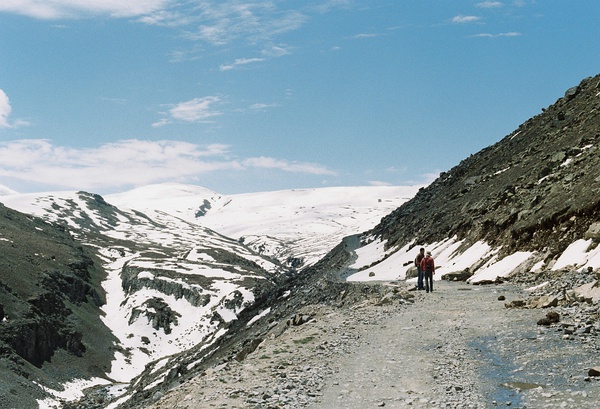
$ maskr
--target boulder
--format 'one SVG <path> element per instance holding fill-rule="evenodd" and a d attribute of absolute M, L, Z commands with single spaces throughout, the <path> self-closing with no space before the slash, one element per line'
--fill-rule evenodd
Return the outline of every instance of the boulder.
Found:
<path fill-rule="evenodd" d="M 600 222 L 596 222 L 591 224 L 585 234 L 585 238 L 589 239 L 600 240 Z"/>
<path fill-rule="evenodd" d="M 545 318 L 540 319 L 537 323 L 537 325 L 542 325 L 547 326 L 551 325 L 560 321 L 560 315 L 556 312 L 552 311 L 547 313 Z"/>
<path fill-rule="evenodd" d="M 600 285 L 598 281 L 595 281 L 588 283 L 574 289 L 573 290 L 574 295 L 577 300 L 586 302 L 594 304 L 598 303 L 600 300 Z"/>
<path fill-rule="evenodd" d="M 416 278 L 418 275 L 417 267 L 415 266 L 413 266 L 406 270 L 406 272 L 405 279 Z"/>
<path fill-rule="evenodd" d="M 579 86 L 575 86 L 570 88 L 565 92 L 564 98 L 568 100 L 570 100 L 576 96 L 579 92 L 580 91 L 580 87 Z"/>
<path fill-rule="evenodd" d="M 253 339 L 244 346 L 241 351 L 238 352 L 235 357 L 236 361 L 241 362 L 250 354 L 255 351 L 262 342 L 263 342 L 263 338 L 259 337 Z"/>
<path fill-rule="evenodd" d="M 394 301 L 395 300 L 399 298 L 397 295 L 391 292 L 388 292 L 375 304 L 379 306 L 384 305 L 389 305 L 393 303 Z"/>
<path fill-rule="evenodd" d="M 595 366 L 597 367 L 590 368 L 588 372 L 588 376 L 591 376 L 596 377 L 600 376 L 600 366 Z"/>
<path fill-rule="evenodd" d="M 467 267 L 466 269 L 465 269 L 461 271 L 453 272 L 442 275 L 441 279 L 443 280 L 452 281 L 465 281 L 473 275 Z"/>
<path fill-rule="evenodd" d="M 313 318 L 309 315 L 305 314 L 296 314 L 289 320 L 288 321 L 288 326 L 299 326 L 304 324 L 310 321 Z"/>
<path fill-rule="evenodd" d="M 523 308 L 527 305 L 526 301 L 522 300 L 514 300 L 508 303 L 505 303 L 505 307 L 508 308 Z"/>
<path fill-rule="evenodd" d="M 558 298 L 554 296 L 550 295 L 545 295 L 529 300 L 527 304 L 529 308 L 533 309 L 536 308 L 545 308 L 554 307 L 558 305 Z"/>

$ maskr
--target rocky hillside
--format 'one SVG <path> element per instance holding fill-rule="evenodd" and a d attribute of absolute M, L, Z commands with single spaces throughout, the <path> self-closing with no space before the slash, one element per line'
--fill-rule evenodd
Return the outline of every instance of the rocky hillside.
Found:
<path fill-rule="evenodd" d="M 497 248 L 502 247 L 503 256 L 519 250 L 543 252 L 545 261 L 549 263 L 576 239 L 595 234 L 596 224 L 600 218 L 600 76 L 584 79 L 578 86 L 567 90 L 564 96 L 497 143 L 469 157 L 418 192 L 414 199 L 399 208 L 384 219 L 370 234 L 387 241 L 387 247 L 401 247 L 411 242 L 432 243 L 454 236 L 463 241 L 463 249 L 477 241 L 482 240 Z"/>
<path fill-rule="evenodd" d="M 0 408 L 37 407 L 36 399 L 42 399 L 44 394 L 38 385 L 58 389 L 60 384 L 73 378 L 88 378 L 101 375 L 107 371 L 112 355 L 111 348 L 113 337 L 100 319 L 100 306 L 106 298 L 99 284 L 105 277 L 96 257 L 71 237 L 64 227 L 47 223 L 38 218 L 27 216 L 0 205 Z"/>

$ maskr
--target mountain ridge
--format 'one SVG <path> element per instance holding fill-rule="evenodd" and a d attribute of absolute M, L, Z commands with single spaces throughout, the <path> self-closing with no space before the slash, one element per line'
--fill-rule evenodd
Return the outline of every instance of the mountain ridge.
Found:
<path fill-rule="evenodd" d="M 599 220 L 598 205 L 600 201 L 600 178 L 592 171 L 600 167 L 600 157 L 597 144 L 600 137 L 600 76 L 586 78 L 578 85 L 567 90 L 563 97 L 495 144 L 464 160 L 450 171 L 442 173 L 433 183 L 419 191 L 413 200 L 390 214 L 372 233 L 389 239 L 389 245 L 403 245 L 413 239 L 419 242 L 433 242 L 456 234 L 459 239 L 466 238 L 470 244 L 483 239 L 493 244 L 502 241 L 506 253 L 520 249 L 541 250 L 548 243 L 562 243 L 549 248 L 549 257 L 556 257 L 574 237 L 583 237 L 592 222 Z M 558 225 L 568 234 L 549 232 Z M 463 215 L 459 221 L 447 216 L 459 212 Z M 542 230 L 549 239 L 538 239 Z M 419 214 L 418 218 L 409 220 L 413 214 Z"/>

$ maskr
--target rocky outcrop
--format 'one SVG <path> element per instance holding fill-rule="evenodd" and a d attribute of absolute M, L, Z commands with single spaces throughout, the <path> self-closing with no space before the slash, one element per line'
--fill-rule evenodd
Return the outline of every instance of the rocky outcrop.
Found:
<path fill-rule="evenodd" d="M 178 319 L 182 315 L 172 310 L 169 306 L 163 299 L 155 297 L 144 302 L 140 308 L 133 308 L 130 315 L 129 324 L 130 325 L 138 319 L 142 314 L 146 317 L 155 330 L 163 329 L 166 335 L 171 333 L 171 325 L 177 325 Z"/>
<path fill-rule="evenodd" d="M 600 284 L 598 281 L 594 281 L 575 288 L 568 295 L 573 299 L 577 301 L 590 303 L 591 304 L 598 304 L 600 301 Z"/>
<path fill-rule="evenodd" d="M 600 242 L 600 222 L 596 222 L 591 224 L 585 234 L 585 238 L 589 238 L 594 239 L 594 241 Z"/>
<path fill-rule="evenodd" d="M 211 298 L 209 294 L 203 294 L 202 286 L 209 286 L 213 281 L 209 279 L 201 276 L 194 278 L 199 281 L 197 286 L 191 287 L 185 280 L 176 281 L 178 274 L 172 271 L 167 271 L 154 269 L 125 266 L 122 270 L 121 274 L 123 290 L 128 294 L 132 294 L 143 289 L 153 289 L 163 294 L 172 296 L 178 299 L 185 298 L 192 306 L 204 306 L 208 304 Z M 139 275 L 143 272 L 149 272 L 153 274 L 152 278 Z"/>
<path fill-rule="evenodd" d="M 204 199 L 203 204 L 199 206 L 197 210 L 196 209 L 195 217 L 201 217 L 206 215 L 208 211 L 212 208 L 212 206 L 211 202 L 206 199 Z"/>
<path fill-rule="evenodd" d="M 443 280 L 452 281 L 466 281 L 471 277 L 473 276 L 473 273 L 467 268 L 463 270 L 462 271 L 452 272 L 442 275 L 441 279 Z"/>

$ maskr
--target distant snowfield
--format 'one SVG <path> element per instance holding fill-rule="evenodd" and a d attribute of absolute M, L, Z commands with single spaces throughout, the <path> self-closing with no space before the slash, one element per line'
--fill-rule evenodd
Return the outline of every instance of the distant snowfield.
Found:
<path fill-rule="evenodd" d="M 303 259 L 305 265 L 314 264 L 346 236 L 366 231 L 376 226 L 382 218 L 412 198 L 422 186 L 376 186 L 299 189 L 231 195 L 225 196 L 203 188 L 177 184 L 162 184 L 144 187 L 120 194 L 105 196 L 108 202 L 120 208 L 131 208 L 145 213 L 158 211 L 170 214 L 211 229 L 233 239 L 242 239 L 245 244 L 261 254 L 272 256 L 283 262 L 289 257 Z M 198 217 L 199 209 L 203 215 Z"/>

